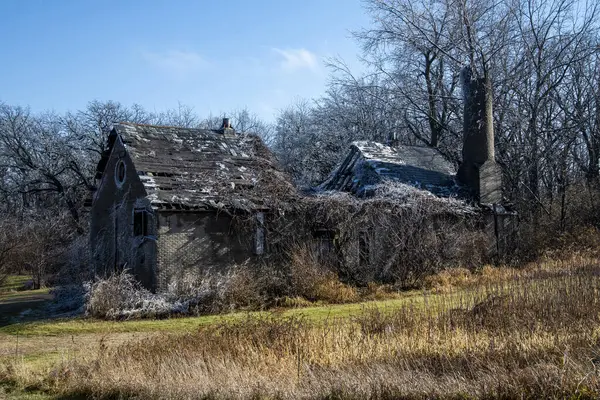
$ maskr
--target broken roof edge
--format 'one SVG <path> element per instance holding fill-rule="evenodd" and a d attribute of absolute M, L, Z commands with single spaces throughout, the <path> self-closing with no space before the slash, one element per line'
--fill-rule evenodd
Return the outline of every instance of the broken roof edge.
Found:
<path fill-rule="evenodd" d="M 219 130 L 202 128 L 184 127 L 164 125 L 158 125 L 127 122 L 116 122 L 112 124 L 111 130 L 111 134 L 114 132 L 121 137 L 125 136 L 126 138 L 133 134 L 133 135 L 140 134 L 140 133 L 151 129 L 162 130 L 168 130 L 187 131 L 191 133 L 198 132 L 220 134 Z"/>
<path fill-rule="evenodd" d="M 271 210 L 271 207 L 260 206 L 241 208 L 231 204 L 224 204 L 220 202 L 215 205 L 213 205 L 208 202 L 199 203 L 198 205 L 189 205 L 181 203 L 159 202 L 154 201 L 150 204 L 153 210 L 158 213 L 165 212 L 192 213 L 215 213 L 224 212 L 229 215 L 233 215 L 241 213 L 267 212 Z"/>
<path fill-rule="evenodd" d="M 118 122 L 112 122 L 111 130 L 115 128 L 116 126 L 120 125 L 124 125 L 134 127 L 158 128 L 167 129 L 196 130 L 211 131 L 219 134 L 219 129 L 214 129 L 198 127 L 184 127 L 172 125 L 162 125 L 150 124 L 138 123 L 123 121 Z"/>
<path fill-rule="evenodd" d="M 221 128 L 188 127 L 185 127 L 173 125 L 162 125 L 150 124 L 138 123 L 123 121 L 118 122 L 113 122 L 111 126 L 111 131 L 115 129 L 118 125 L 123 125 L 131 127 L 151 128 L 164 129 L 176 129 L 181 130 L 200 131 L 211 132 L 217 134 L 223 134 L 223 129 Z M 240 136 L 255 137 L 259 139 L 264 141 L 260 135 L 255 132 L 234 130 L 236 137 Z"/>
<path fill-rule="evenodd" d="M 336 190 L 329 186 L 332 186 L 333 182 L 338 176 L 338 174 L 348 167 L 348 166 L 357 153 L 363 156 L 358 146 L 355 145 L 356 141 L 351 143 L 348 147 L 349 151 L 347 155 L 342 160 L 329 174 L 327 178 L 320 184 L 310 188 L 314 191 Z"/>
<path fill-rule="evenodd" d="M 482 207 L 467 200 L 459 197 L 444 197 L 438 196 L 426 190 L 420 189 L 408 184 L 390 181 L 380 183 L 371 185 L 367 188 L 371 191 L 372 195 L 367 197 L 358 197 L 348 192 L 336 190 L 325 190 L 317 191 L 309 196 L 305 196 L 306 199 L 321 200 L 329 199 L 352 204 L 358 207 L 365 205 L 376 203 L 386 204 L 404 209 L 409 209 L 413 207 L 421 207 L 425 203 L 437 208 L 439 213 L 446 213 L 456 215 L 476 215 L 483 211 Z"/>
<path fill-rule="evenodd" d="M 421 163 L 415 163 L 415 161 L 421 161 L 430 158 L 435 163 L 428 165 L 434 170 L 450 175 L 456 175 L 457 172 L 455 167 L 438 148 L 424 145 L 406 145 L 400 144 L 393 146 L 373 141 L 355 141 L 350 143 L 368 160 L 391 162 L 400 165 L 416 165 Z"/>
<path fill-rule="evenodd" d="M 137 123 L 125 121 L 121 121 L 117 122 L 113 122 L 113 127 L 116 125 L 121 125 L 138 126 L 147 127 L 166 128 L 187 129 L 198 129 L 200 128 L 179 127 L 180 126 L 168 125 L 161 125 L 151 124 Z"/>

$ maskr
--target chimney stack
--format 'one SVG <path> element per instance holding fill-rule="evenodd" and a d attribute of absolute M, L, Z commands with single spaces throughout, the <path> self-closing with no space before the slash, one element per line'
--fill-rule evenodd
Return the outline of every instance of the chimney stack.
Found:
<path fill-rule="evenodd" d="M 500 166 L 495 162 L 494 145 L 493 112 L 491 80 L 488 78 L 473 78 L 471 68 L 465 67 L 461 74 L 463 88 L 464 104 L 462 163 L 459 168 L 458 175 L 459 180 L 470 188 L 475 198 L 479 203 L 488 204 L 496 204 L 502 201 L 501 173 Z"/>
<path fill-rule="evenodd" d="M 235 131 L 232 127 L 229 118 L 223 118 L 222 126 L 220 130 L 219 130 L 223 135 L 227 137 L 231 137 L 235 136 Z"/>

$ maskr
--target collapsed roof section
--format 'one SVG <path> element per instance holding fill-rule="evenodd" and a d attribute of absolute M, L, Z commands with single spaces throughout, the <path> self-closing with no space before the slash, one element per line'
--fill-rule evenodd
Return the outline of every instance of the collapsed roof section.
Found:
<path fill-rule="evenodd" d="M 115 124 L 111 133 L 112 143 L 118 135 L 126 147 L 153 207 L 159 209 L 204 210 L 215 209 L 248 211 L 268 208 L 269 201 L 275 197 L 285 197 L 295 194 L 295 190 L 287 175 L 278 168 L 274 157 L 258 136 L 244 133 L 238 134 L 230 128 L 218 130 L 196 129 L 126 123 Z M 100 162 L 97 177 L 102 177 L 104 163 Z"/>
<path fill-rule="evenodd" d="M 441 154 L 435 149 L 421 146 L 400 146 L 393 148 L 380 143 L 365 141 L 358 141 L 351 144 L 349 153 L 341 164 L 319 188 L 323 190 L 331 190 L 349 192 L 358 197 L 369 197 L 376 194 L 375 188 L 382 184 L 389 182 L 406 184 L 442 197 L 459 196 L 463 190 L 455 181 L 455 170 L 452 164 L 445 160 Z"/>

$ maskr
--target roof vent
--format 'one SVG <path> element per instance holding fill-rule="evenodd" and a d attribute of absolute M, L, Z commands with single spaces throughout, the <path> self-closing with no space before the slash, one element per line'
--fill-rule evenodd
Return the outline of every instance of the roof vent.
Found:
<path fill-rule="evenodd" d="M 235 131 L 232 127 L 229 118 L 223 118 L 223 121 L 221 129 L 219 131 L 226 136 L 235 136 Z"/>

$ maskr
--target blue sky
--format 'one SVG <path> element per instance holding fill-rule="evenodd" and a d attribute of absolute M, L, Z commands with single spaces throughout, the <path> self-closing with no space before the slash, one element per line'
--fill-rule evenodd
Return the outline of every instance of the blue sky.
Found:
<path fill-rule="evenodd" d="M 127 105 L 138 103 L 153 111 L 176 107 L 179 102 L 192 106 L 199 115 L 206 115 L 246 107 L 263 118 L 272 120 L 276 111 L 298 98 L 316 97 L 324 92 L 328 72 L 322 63 L 326 57 L 340 56 L 357 69 L 359 48 L 349 33 L 369 24 L 360 0 L 178 0 L 0 0 L 3 20 L 1 25 L 0 101 L 14 105 L 29 105 L 33 111 L 52 110 L 59 112 L 83 108 L 90 100 L 115 100 Z"/>

